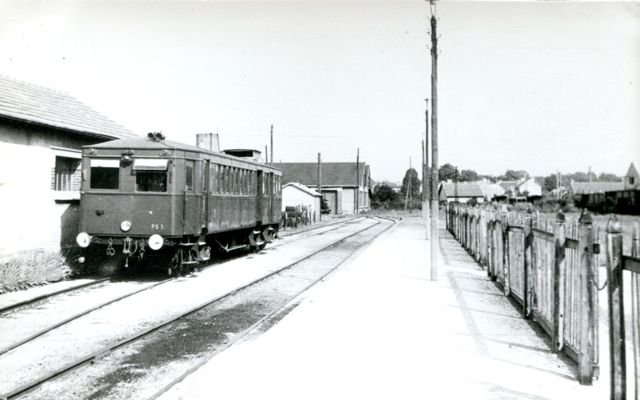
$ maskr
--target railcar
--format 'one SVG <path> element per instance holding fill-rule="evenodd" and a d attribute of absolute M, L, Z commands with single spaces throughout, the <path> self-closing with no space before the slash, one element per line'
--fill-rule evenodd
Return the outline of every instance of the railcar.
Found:
<path fill-rule="evenodd" d="M 99 248 L 107 256 L 121 256 L 124 267 L 148 263 L 149 259 L 155 259 L 155 265 L 164 265 L 170 274 L 197 267 L 199 263 L 209 260 L 214 249 L 226 252 L 241 248 L 261 249 L 276 236 L 279 226 L 281 203 L 281 170 L 252 159 L 240 157 L 165 140 L 164 136 L 158 133 L 151 133 L 145 138 L 127 138 L 84 147 L 82 157 L 82 184 L 80 204 L 80 231 L 75 240 L 82 249 Z"/>

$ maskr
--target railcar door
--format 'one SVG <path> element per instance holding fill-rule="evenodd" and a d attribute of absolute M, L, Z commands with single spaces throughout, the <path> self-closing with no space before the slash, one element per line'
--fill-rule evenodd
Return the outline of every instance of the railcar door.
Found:
<path fill-rule="evenodd" d="M 199 175 L 202 177 L 201 181 L 202 183 L 200 197 L 201 195 L 201 210 L 200 223 L 202 228 L 207 228 L 209 219 L 209 205 L 211 196 L 210 193 L 210 160 L 203 160 L 201 169 L 202 173 Z"/>
<path fill-rule="evenodd" d="M 257 169 L 257 182 L 256 205 L 256 221 L 261 225 L 263 217 L 262 219 L 263 210 L 262 206 L 263 202 L 262 200 L 263 196 L 263 171 Z"/>

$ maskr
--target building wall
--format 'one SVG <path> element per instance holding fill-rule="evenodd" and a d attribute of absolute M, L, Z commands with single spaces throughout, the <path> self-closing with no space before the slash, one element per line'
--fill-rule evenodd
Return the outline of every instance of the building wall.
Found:
<path fill-rule="evenodd" d="M 79 192 L 58 192 L 54 190 L 55 183 L 53 178 L 57 156 L 72 159 L 80 159 L 79 149 L 82 145 L 94 143 L 96 139 L 77 137 L 73 134 L 10 122 L 0 121 L 0 198 L 2 202 L 0 209 L 0 259 L 7 259 L 18 253 L 23 254 L 44 250 L 55 251 L 65 247 L 73 246 L 78 231 L 79 215 L 78 205 Z M 79 187 L 79 182 L 72 182 L 75 188 Z"/>
<path fill-rule="evenodd" d="M 300 190 L 292 186 L 287 186 L 282 189 L 282 211 L 284 211 L 286 206 L 303 206 L 310 207 L 311 214 L 315 216 L 311 221 L 318 221 L 320 210 L 320 197 L 311 195 Z"/>
<path fill-rule="evenodd" d="M 354 188 L 342 188 L 342 212 L 345 214 L 354 214 L 355 200 L 355 195 L 356 191 L 354 186 Z"/>

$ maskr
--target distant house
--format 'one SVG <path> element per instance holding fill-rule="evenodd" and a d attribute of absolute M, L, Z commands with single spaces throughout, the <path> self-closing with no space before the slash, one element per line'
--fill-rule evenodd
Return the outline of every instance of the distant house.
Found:
<path fill-rule="evenodd" d="M 497 183 L 505 190 L 505 193 L 509 201 L 534 201 L 540 199 L 542 196 L 542 187 L 534 177 L 528 177 L 518 180 L 501 181 Z"/>
<path fill-rule="evenodd" d="M 307 208 L 311 216 L 311 222 L 319 221 L 321 204 L 321 194 L 314 190 L 299 183 L 291 182 L 286 184 L 282 188 L 282 211 L 285 211 L 286 207 L 294 207 Z"/>
<path fill-rule="evenodd" d="M 442 202 L 454 202 L 467 203 L 473 199 L 478 203 L 483 203 L 485 200 L 485 195 L 478 183 L 463 182 L 455 183 L 444 182 L 440 184 L 438 189 L 439 199 Z"/>
<path fill-rule="evenodd" d="M 74 245 L 78 227 L 78 204 L 81 179 L 80 159 L 82 146 L 120 138 L 135 136 L 132 132 L 110 120 L 69 95 L 62 92 L 5 77 L 0 75 L 0 198 L 2 202 L 0 209 L 0 261 L 19 256 L 28 257 L 46 252 L 56 252 Z"/>
<path fill-rule="evenodd" d="M 521 181 L 517 188 L 519 195 L 526 197 L 530 201 L 536 200 L 542 198 L 542 186 L 537 182 L 535 178 L 530 177 Z"/>
<path fill-rule="evenodd" d="M 479 186 L 484 195 L 484 199 L 486 202 L 497 201 L 503 201 L 507 199 L 506 191 L 503 187 L 496 183 L 492 183 L 486 179 L 481 181 L 476 182 Z"/>
<path fill-rule="evenodd" d="M 362 161 L 357 167 L 356 163 L 344 162 L 321 163 L 321 193 L 326 200 L 333 213 L 340 213 L 351 214 L 356 212 L 356 195 L 358 195 L 358 212 L 367 211 L 370 207 L 371 180 L 370 167 Z M 274 163 L 273 165 L 283 171 L 282 181 L 283 185 L 292 182 L 299 183 L 311 188 L 317 189 L 317 163 Z"/>

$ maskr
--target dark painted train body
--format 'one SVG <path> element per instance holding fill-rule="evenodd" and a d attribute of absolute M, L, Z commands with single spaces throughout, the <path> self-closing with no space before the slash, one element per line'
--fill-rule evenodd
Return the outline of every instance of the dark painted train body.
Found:
<path fill-rule="evenodd" d="M 228 251 L 242 247 L 261 248 L 275 236 L 279 225 L 281 205 L 281 171 L 268 165 L 249 159 L 164 140 L 160 134 L 149 134 L 148 138 L 129 138 L 83 147 L 80 231 L 76 241 L 80 247 L 104 246 L 106 255 L 123 254 L 125 266 L 153 257 L 166 259 L 170 273 L 209 259 L 212 248 Z"/>

